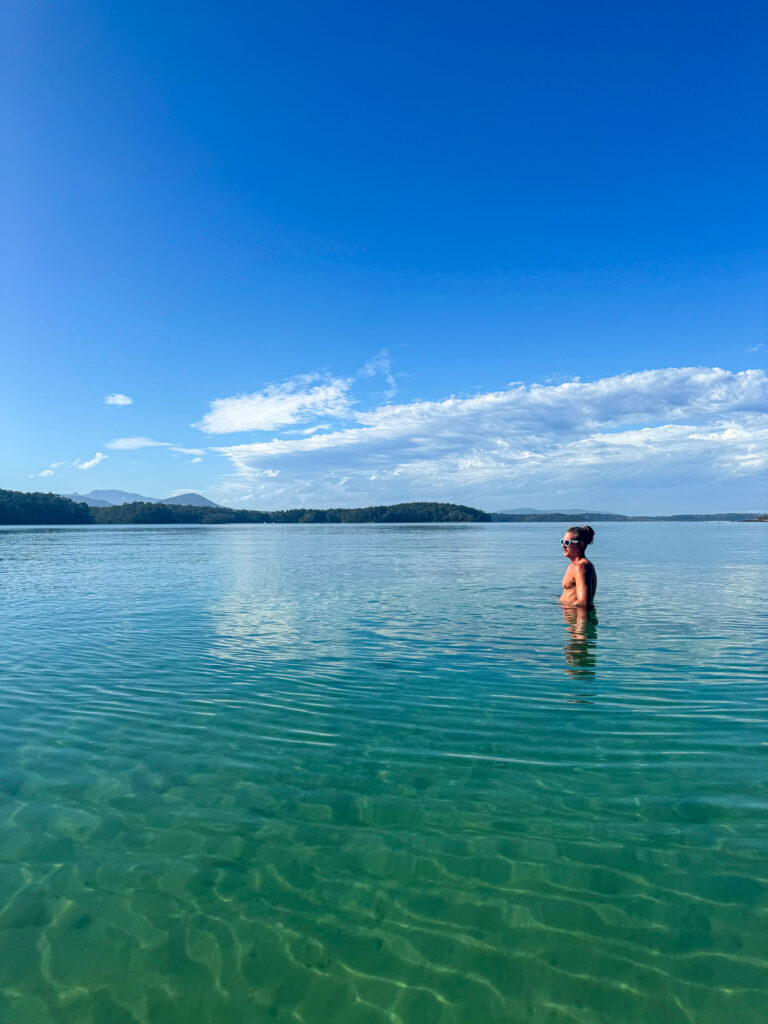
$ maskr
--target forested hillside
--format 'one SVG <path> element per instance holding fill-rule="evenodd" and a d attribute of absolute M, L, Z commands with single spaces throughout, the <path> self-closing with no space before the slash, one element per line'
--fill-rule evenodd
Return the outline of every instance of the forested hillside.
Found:
<path fill-rule="evenodd" d="M 420 502 L 362 508 L 310 509 L 295 509 L 271 512 L 225 508 L 217 506 L 191 505 L 140 502 L 104 507 L 91 507 L 55 494 L 33 493 L 0 490 L 0 525 L 123 524 L 222 524 L 245 523 L 263 524 L 272 523 L 376 523 L 489 522 L 490 514 L 467 506 L 446 503 Z"/>
<path fill-rule="evenodd" d="M 307 509 L 295 509 L 271 512 L 163 504 L 134 503 L 106 508 L 90 509 L 94 523 L 198 523 L 205 524 L 228 523 L 403 523 L 438 522 L 490 522 L 490 514 L 467 506 L 442 503 L 417 502 L 385 506 L 373 506 L 365 508 Z"/>
<path fill-rule="evenodd" d="M 91 523 L 90 509 L 83 503 L 75 502 L 51 493 L 0 490 L 0 525 L 69 525 Z"/>

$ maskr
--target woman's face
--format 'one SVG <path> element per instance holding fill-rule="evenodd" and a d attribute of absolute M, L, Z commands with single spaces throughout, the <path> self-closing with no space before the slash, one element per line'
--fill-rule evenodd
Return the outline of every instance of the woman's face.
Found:
<path fill-rule="evenodd" d="M 561 541 L 562 550 L 565 557 L 568 557 L 573 554 L 581 554 L 581 544 L 574 533 L 571 531 L 567 531 L 564 535 Z"/>

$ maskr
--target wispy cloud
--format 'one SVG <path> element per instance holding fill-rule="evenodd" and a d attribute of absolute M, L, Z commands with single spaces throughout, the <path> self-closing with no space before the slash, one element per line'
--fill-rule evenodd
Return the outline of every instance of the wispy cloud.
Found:
<path fill-rule="evenodd" d="M 77 468 L 81 470 L 87 470 L 93 468 L 107 458 L 109 457 L 101 452 L 97 452 L 94 457 L 89 460 L 84 462 L 76 461 Z"/>
<path fill-rule="evenodd" d="M 261 391 L 212 401 L 209 412 L 193 426 L 210 434 L 271 430 L 303 422 L 318 417 L 341 417 L 347 415 L 351 407 L 349 390 L 353 380 L 327 377 L 317 373 L 297 377 L 283 383 L 270 385 Z"/>
<path fill-rule="evenodd" d="M 121 393 L 112 393 L 104 397 L 104 404 L 109 405 L 124 406 L 133 404 L 133 399 L 126 395 Z"/>
<path fill-rule="evenodd" d="M 131 451 L 151 447 L 166 447 L 168 443 L 156 441 L 147 437 L 142 437 L 134 437 L 118 438 L 108 442 L 107 447 L 114 450 L 120 450 Z"/>
<path fill-rule="evenodd" d="M 170 442 L 158 441 L 144 436 L 134 436 L 136 437 L 117 438 L 107 443 L 106 447 L 113 450 L 126 451 L 135 451 L 147 448 L 166 448 L 176 453 L 200 457 L 204 455 L 205 450 L 200 448 L 191 448 L 180 446 Z"/>
<path fill-rule="evenodd" d="M 547 385 L 511 385 L 501 391 L 435 401 L 383 406 L 354 413 L 356 425 L 294 438 L 280 438 L 215 448 L 230 459 L 238 479 L 254 482 L 266 501 L 277 494 L 297 499 L 306 494 L 313 501 L 382 497 L 388 500 L 405 496 L 515 493 L 531 485 L 570 487 L 605 481 L 635 483 L 642 478 L 669 481 L 686 474 L 756 475 L 768 468 L 768 378 L 761 369 L 739 372 L 703 367 L 662 369 L 621 375 L 590 382 L 577 380 Z M 268 466 L 280 469 L 279 488 L 263 475 Z"/>
<path fill-rule="evenodd" d="M 47 468 L 35 474 L 30 474 L 30 477 L 49 477 L 55 475 L 54 471 L 62 466 L 66 464 L 66 460 L 51 462 Z"/>
<path fill-rule="evenodd" d="M 388 401 L 394 397 L 397 391 L 397 385 L 389 353 L 386 349 L 381 351 L 364 365 L 359 372 L 359 376 L 364 377 L 373 377 L 379 375 L 383 376 L 387 386 L 384 397 Z"/>

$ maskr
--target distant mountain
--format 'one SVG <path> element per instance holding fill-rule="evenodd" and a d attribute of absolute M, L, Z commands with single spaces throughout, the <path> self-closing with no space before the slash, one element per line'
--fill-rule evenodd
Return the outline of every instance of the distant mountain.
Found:
<path fill-rule="evenodd" d="M 92 490 L 86 497 L 99 499 L 107 502 L 111 505 L 117 505 L 134 502 L 159 503 L 160 499 L 144 496 L 140 494 L 118 490 Z"/>
<path fill-rule="evenodd" d="M 72 501 L 85 504 L 91 507 L 111 507 L 112 503 L 108 501 L 88 495 L 84 495 L 74 492 L 74 493 L 59 495 L 61 497 L 66 498 Z"/>
<path fill-rule="evenodd" d="M 194 492 L 188 492 L 159 500 L 164 504 L 169 504 L 215 508 L 222 507 L 201 495 Z M 155 499 L 143 499 L 152 503 Z"/>
<path fill-rule="evenodd" d="M 114 490 L 94 490 L 85 495 L 76 493 L 61 495 L 77 502 L 82 502 L 91 507 L 108 507 L 139 502 L 147 504 L 171 504 L 217 508 L 221 507 L 203 496 L 193 492 L 189 492 L 161 499 L 141 495 L 136 493 Z"/>

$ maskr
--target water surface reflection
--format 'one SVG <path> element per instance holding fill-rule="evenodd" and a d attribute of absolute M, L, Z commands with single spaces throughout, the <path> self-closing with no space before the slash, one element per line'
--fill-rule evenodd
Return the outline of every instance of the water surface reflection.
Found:
<path fill-rule="evenodd" d="M 566 637 L 564 648 L 565 670 L 568 675 L 583 678 L 594 678 L 596 665 L 596 646 L 598 621 L 595 609 L 567 606 L 562 608 Z"/>

